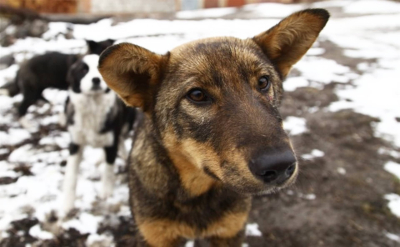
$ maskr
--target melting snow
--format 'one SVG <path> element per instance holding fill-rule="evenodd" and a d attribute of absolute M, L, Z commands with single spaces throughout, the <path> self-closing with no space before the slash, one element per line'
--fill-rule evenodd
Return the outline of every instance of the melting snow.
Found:
<path fill-rule="evenodd" d="M 249 223 L 246 225 L 245 234 L 248 236 L 262 236 L 262 234 L 257 223 Z"/>
<path fill-rule="evenodd" d="M 384 169 L 389 172 L 393 174 L 398 178 L 400 179 L 400 164 L 396 163 L 392 161 L 390 161 L 384 165 Z"/>
<path fill-rule="evenodd" d="M 385 199 L 389 201 L 388 206 L 392 213 L 398 217 L 400 218 L 400 196 L 396 194 L 392 193 L 393 194 L 389 194 L 385 195 Z"/>
<path fill-rule="evenodd" d="M 8 134 L 7 132 L 0 131 L 0 146 L 11 145 L 11 146 L 16 145 L 21 143 L 25 140 L 30 138 L 32 136 L 31 135 L 28 130 L 22 129 L 16 129 L 12 128 L 8 130 Z"/>
<path fill-rule="evenodd" d="M 389 232 L 385 234 L 387 238 L 388 238 L 396 242 L 399 242 L 400 244 L 400 236 L 392 233 L 390 233 Z"/>
<path fill-rule="evenodd" d="M 304 158 L 302 159 L 311 160 L 315 158 L 322 157 L 326 154 L 322 151 L 317 149 L 313 149 L 310 154 L 304 154 L 300 157 Z"/>
<path fill-rule="evenodd" d="M 292 135 L 298 135 L 303 133 L 307 131 L 306 125 L 306 121 L 304 118 L 300 118 L 292 116 L 288 116 L 285 120 L 283 125 L 285 130 L 289 132 Z"/>

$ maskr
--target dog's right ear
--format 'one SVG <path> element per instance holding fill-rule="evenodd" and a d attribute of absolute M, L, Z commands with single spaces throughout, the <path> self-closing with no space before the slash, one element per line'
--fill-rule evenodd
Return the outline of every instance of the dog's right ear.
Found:
<path fill-rule="evenodd" d="M 154 94 L 158 84 L 162 66 L 164 60 L 164 56 L 159 55 L 141 47 L 127 43 L 121 43 L 108 48 L 101 54 L 99 62 L 99 70 L 109 87 L 114 90 L 127 105 L 141 108 L 146 112 L 153 103 Z"/>

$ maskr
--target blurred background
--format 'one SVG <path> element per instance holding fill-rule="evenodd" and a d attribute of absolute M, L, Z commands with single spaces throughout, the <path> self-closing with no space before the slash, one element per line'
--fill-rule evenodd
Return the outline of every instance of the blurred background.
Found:
<path fill-rule="evenodd" d="M 296 185 L 279 193 L 255 198 L 246 231 L 245 246 L 292 247 L 320 246 L 339 247 L 400 247 L 400 1 L 381 0 L 281 1 L 243 0 L 0 0 L 0 87 L 14 80 L 21 64 L 35 56 L 55 51 L 67 54 L 83 55 L 89 51 L 88 41 L 100 42 L 109 39 L 119 42 L 130 42 L 162 54 L 181 44 L 200 38 L 217 36 L 252 37 L 267 30 L 289 14 L 307 8 L 326 8 L 331 14 L 331 19 L 312 48 L 294 67 L 284 84 L 285 93 L 281 109 L 285 127 L 293 142 L 299 161 L 301 171 Z M 118 159 L 115 166 L 117 185 L 112 197 L 105 201 L 98 199 L 101 167 L 94 165 L 103 157 L 102 150 L 86 148 L 81 166 L 77 191 L 76 209 L 70 218 L 62 222 L 58 221 L 61 189 L 68 151 L 69 134 L 58 121 L 68 92 L 55 89 L 46 89 L 43 94 L 46 101 L 40 101 L 29 107 L 26 117 L 35 128 L 23 128 L 17 116 L 17 108 L 23 98 L 20 94 L 13 97 L 0 94 L 0 246 L 14 247 L 19 246 L 134 246 L 136 227 L 130 215 L 125 160 Z M 203 242 L 188 241 L 185 246 L 208 246 Z M 130 148 L 131 142 L 128 138 L 125 147 Z"/>

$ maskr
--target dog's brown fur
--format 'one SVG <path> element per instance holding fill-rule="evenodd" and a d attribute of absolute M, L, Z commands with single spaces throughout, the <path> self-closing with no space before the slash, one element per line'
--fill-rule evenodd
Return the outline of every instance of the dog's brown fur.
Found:
<path fill-rule="evenodd" d="M 158 55 L 138 46 L 130 44 L 120 44 L 109 48 L 101 56 L 99 68 L 108 85 L 130 106 L 140 107 L 144 112 L 142 121 L 138 124 L 129 161 L 130 199 L 131 209 L 146 246 L 176 246 L 182 239 L 207 238 L 213 246 L 241 246 L 243 231 L 251 204 L 251 195 L 276 191 L 293 183 L 298 172 L 297 164 L 294 173 L 284 184 L 266 183 L 254 176 L 247 165 L 253 157 L 264 150 L 289 150 L 293 151 L 289 140 L 282 127 L 282 122 L 277 108 L 282 96 L 282 82 L 291 68 L 309 49 L 328 20 L 330 14 L 320 9 L 309 9 L 291 15 L 269 30 L 251 39 L 242 40 L 230 37 L 212 38 L 191 42 L 176 48 L 165 55 Z M 272 86 L 264 93 L 258 89 L 259 78 L 265 75 L 269 77 Z M 201 89 L 207 100 L 196 102 L 187 95 L 194 88 Z"/>

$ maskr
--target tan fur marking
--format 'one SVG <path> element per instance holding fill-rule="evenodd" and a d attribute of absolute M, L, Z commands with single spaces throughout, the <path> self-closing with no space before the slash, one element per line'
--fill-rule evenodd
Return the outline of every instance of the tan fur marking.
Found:
<path fill-rule="evenodd" d="M 171 247 L 177 241 L 179 237 L 187 238 L 188 239 L 213 237 L 228 238 L 235 236 L 238 232 L 242 230 L 248 218 L 248 212 L 242 212 L 240 213 L 228 213 L 221 217 L 217 222 L 213 223 L 203 231 L 191 227 L 184 223 L 163 219 L 145 220 L 139 223 L 138 227 L 146 241 L 152 246 L 157 247 Z"/>
<path fill-rule="evenodd" d="M 205 173 L 200 169 L 191 163 L 184 157 L 181 155 L 177 155 L 175 154 L 171 156 L 172 160 L 179 173 L 183 187 L 189 192 L 191 196 L 198 196 L 208 191 L 211 187 L 217 183 L 217 181 L 213 179 Z"/>

